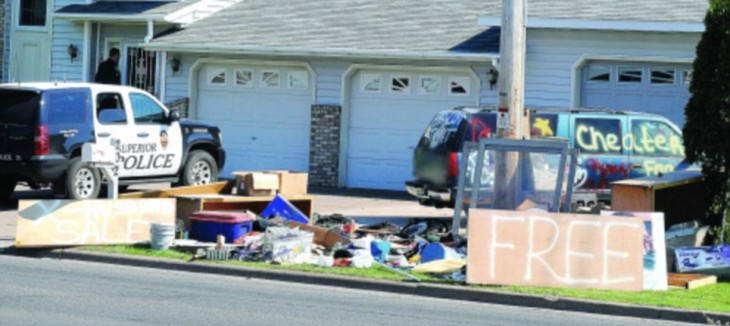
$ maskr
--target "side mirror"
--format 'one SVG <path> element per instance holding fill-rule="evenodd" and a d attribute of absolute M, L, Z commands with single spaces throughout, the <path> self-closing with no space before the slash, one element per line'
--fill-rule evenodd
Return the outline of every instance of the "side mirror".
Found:
<path fill-rule="evenodd" d="M 176 122 L 180 120 L 180 115 L 178 111 L 176 110 L 172 110 L 174 111 L 170 111 L 168 115 L 168 121 L 171 123 Z"/>

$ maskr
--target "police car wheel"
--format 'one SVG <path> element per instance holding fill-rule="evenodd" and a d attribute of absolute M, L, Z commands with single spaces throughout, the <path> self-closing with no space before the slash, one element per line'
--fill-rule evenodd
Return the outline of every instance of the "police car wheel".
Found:
<path fill-rule="evenodd" d="M 186 162 L 181 180 L 182 186 L 195 185 L 202 185 L 212 183 L 218 180 L 218 170 L 216 162 L 211 155 L 204 151 L 200 150 L 195 151 L 191 152 Z"/>
<path fill-rule="evenodd" d="M 93 199 L 98 197 L 101 187 L 101 176 L 98 170 L 81 161 L 80 157 L 71 158 L 66 180 L 66 187 L 67 193 L 70 199 Z"/>
<path fill-rule="evenodd" d="M 16 181 L 12 178 L 7 177 L 9 176 L 1 176 L 0 179 L 0 202 L 4 202 L 8 200 L 13 193 L 16 186 Z"/>

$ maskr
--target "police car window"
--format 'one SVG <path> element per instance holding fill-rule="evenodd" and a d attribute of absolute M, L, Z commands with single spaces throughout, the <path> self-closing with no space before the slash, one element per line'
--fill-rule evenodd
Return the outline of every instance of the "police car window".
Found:
<path fill-rule="evenodd" d="M 582 153 L 605 154 L 620 154 L 622 151 L 622 133 L 619 119 L 605 118 L 580 118 L 575 120 L 575 145 Z"/>
<path fill-rule="evenodd" d="M 97 108 L 96 113 L 98 121 L 102 124 L 126 124 L 127 118 L 121 95 L 117 93 L 99 93 L 96 98 L 96 102 Z"/>
<path fill-rule="evenodd" d="M 633 153 L 637 155 L 656 156 L 684 156 L 684 148 L 681 134 L 665 122 L 661 121 L 643 120 L 632 120 L 631 124 L 632 132 L 630 139 L 625 146 L 631 146 Z"/>
<path fill-rule="evenodd" d="M 88 91 L 84 90 L 67 90 L 63 91 L 49 93 L 47 99 L 46 106 L 48 114 L 48 120 L 55 124 L 81 124 L 85 122 L 87 115 Z"/>
<path fill-rule="evenodd" d="M 165 111 L 154 101 L 146 95 L 138 93 L 130 93 L 130 97 L 135 123 L 163 123 L 165 120 Z"/>

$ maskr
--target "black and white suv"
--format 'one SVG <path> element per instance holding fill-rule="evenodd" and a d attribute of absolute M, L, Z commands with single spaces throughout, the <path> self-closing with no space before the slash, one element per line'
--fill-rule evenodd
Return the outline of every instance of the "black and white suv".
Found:
<path fill-rule="evenodd" d="M 220 129 L 190 120 L 180 120 L 177 112 L 169 110 L 150 94 L 132 87 L 82 83 L 22 83 L 0 85 L 0 201 L 5 201 L 11 196 L 17 183 L 24 182 L 33 188 L 52 187 L 56 194 L 75 199 L 97 198 L 101 189 L 102 177 L 99 171 L 81 160 L 81 148 L 84 143 L 99 143 L 112 144 L 116 149 L 116 169 L 121 187 L 136 183 L 171 182 L 177 185 L 205 184 L 216 181 L 225 161 Z"/>

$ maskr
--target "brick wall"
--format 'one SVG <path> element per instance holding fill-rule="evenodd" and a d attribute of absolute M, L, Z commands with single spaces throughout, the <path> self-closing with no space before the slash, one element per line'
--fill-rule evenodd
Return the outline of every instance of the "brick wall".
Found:
<path fill-rule="evenodd" d="M 341 106 L 313 105 L 311 111 L 310 153 L 309 174 L 309 184 L 313 186 L 328 187 L 337 187 L 338 183 L 338 173 L 340 146 L 341 110 Z"/>

